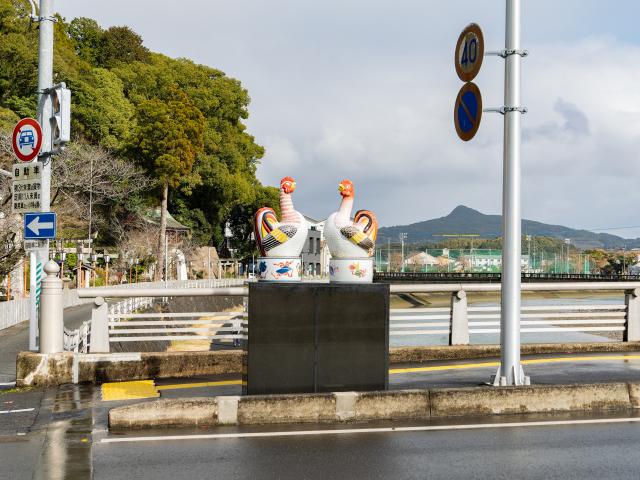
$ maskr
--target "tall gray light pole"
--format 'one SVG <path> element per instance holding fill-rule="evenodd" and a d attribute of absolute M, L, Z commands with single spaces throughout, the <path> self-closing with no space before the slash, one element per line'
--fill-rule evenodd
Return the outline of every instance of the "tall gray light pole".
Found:
<path fill-rule="evenodd" d="M 404 255 L 404 243 L 407 237 L 407 233 L 402 232 L 404 233 L 400 233 L 399 238 L 401 242 L 401 272 L 405 272 Z"/>
<path fill-rule="evenodd" d="M 521 116 L 525 111 L 521 105 L 521 60 L 524 53 L 521 47 L 521 0 L 506 0 L 505 72 L 504 139 L 503 182 L 503 235 L 502 274 L 501 321 L 501 364 L 494 381 L 494 385 L 522 385 L 529 382 L 521 367 L 520 356 L 521 271 L 521 162 L 520 158 L 521 142 Z"/>
<path fill-rule="evenodd" d="M 52 106 L 46 91 L 53 86 L 53 59 L 54 31 L 53 0 L 40 0 L 38 17 L 39 25 L 39 55 L 38 88 L 39 99 L 38 106 L 38 120 L 42 128 L 43 140 L 39 160 L 44 161 L 41 184 L 40 212 L 48 212 L 50 208 L 51 161 L 52 139 L 50 119 L 52 115 Z M 29 350 L 37 350 L 38 302 L 37 293 L 42 276 L 42 268 L 49 258 L 48 240 L 43 248 L 30 253 L 30 321 Z"/>

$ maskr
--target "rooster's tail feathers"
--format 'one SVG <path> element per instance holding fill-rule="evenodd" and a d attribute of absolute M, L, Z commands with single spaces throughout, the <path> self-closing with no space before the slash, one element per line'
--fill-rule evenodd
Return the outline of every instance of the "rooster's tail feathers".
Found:
<path fill-rule="evenodd" d="M 254 219 L 254 226 L 256 241 L 258 247 L 262 255 L 265 256 L 266 252 L 263 245 L 264 240 L 273 230 L 277 228 L 279 223 L 277 220 L 276 215 L 273 209 L 268 207 L 263 207 L 256 212 Z"/>
<path fill-rule="evenodd" d="M 366 210 L 360 210 L 356 212 L 354 219 L 354 223 L 374 242 L 376 241 L 378 229 L 378 222 L 376 217 L 374 213 L 370 211 Z"/>

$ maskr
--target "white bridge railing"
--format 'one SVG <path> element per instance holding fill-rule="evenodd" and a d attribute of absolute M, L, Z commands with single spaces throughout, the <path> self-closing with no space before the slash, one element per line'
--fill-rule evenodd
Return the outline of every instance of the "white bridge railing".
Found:
<path fill-rule="evenodd" d="M 137 297 L 148 299 L 177 296 L 228 296 L 245 297 L 249 294 L 246 286 L 232 286 L 216 287 L 204 286 L 200 288 L 145 288 L 125 290 L 109 288 L 85 289 L 78 291 L 81 298 L 96 298 L 90 333 L 91 340 L 89 351 L 108 352 L 113 342 L 193 340 L 232 340 L 235 345 L 247 338 L 249 322 L 246 311 L 237 312 L 159 313 L 133 313 L 129 306 L 123 311 L 108 307 L 100 296 L 126 299 L 114 305 L 126 303 Z M 547 343 L 539 341 L 543 334 L 554 341 L 583 342 L 609 340 L 640 341 L 640 282 L 601 283 L 550 283 L 522 284 L 522 291 L 570 292 L 576 291 L 611 292 L 612 304 L 604 302 L 585 304 L 583 300 L 563 299 L 560 305 L 557 298 L 552 301 L 541 300 L 535 305 L 523 305 L 521 317 L 521 330 L 524 342 Z M 391 308 L 389 329 L 391 345 L 406 345 L 439 344 L 462 345 L 473 343 L 495 343 L 495 335 L 500 333 L 500 305 L 468 305 L 467 293 L 500 291 L 500 284 L 441 284 L 419 285 L 403 284 L 390 286 L 391 294 L 450 294 L 450 307 Z M 595 336 L 594 333 L 610 335 L 606 337 Z"/>
<path fill-rule="evenodd" d="M 96 297 L 107 290 L 112 291 L 127 292 L 126 297 L 116 302 L 108 304 L 108 315 L 110 320 L 116 320 L 137 315 L 132 313 L 150 308 L 157 299 L 158 295 L 146 296 L 140 296 L 139 292 L 150 289 L 156 293 L 160 290 L 164 291 L 168 288 L 180 290 L 187 289 L 218 288 L 236 286 L 244 284 L 244 279 L 212 279 L 210 280 L 194 280 L 159 282 L 144 282 L 86 289 L 97 293 Z M 91 342 L 91 327 L 92 321 L 86 321 L 76 330 L 65 329 L 64 336 L 64 350 L 85 353 L 90 350 L 89 346 Z M 152 316 L 158 319 L 158 313 Z M 78 290 L 71 290 L 77 295 Z M 141 342 L 142 339 L 135 338 Z"/>
<path fill-rule="evenodd" d="M 18 298 L 8 301 L 0 302 L 0 330 L 11 327 L 29 319 L 30 311 L 30 298 L 28 297 Z M 79 299 L 76 289 L 70 290 L 66 288 L 63 292 L 63 304 L 64 308 L 70 307 L 84 303 L 90 303 L 89 299 Z"/>
<path fill-rule="evenodd" d="M 453 326 L 451 308 L 434 308 L 392 309 L 390 317 L 390 337 L 449 336 L 449 344 L 468 344 L 475 334 L 500 334 L 500 306 L 483 307 L 467 307 L 467 321 L 465 329 L 464 318 L 459 319 L 456 323 L 463 331 L 457 332 Z M 599 333 L 626 332 L 627 306 L 623 304 L 613 304 L 611 305 L 565 305 L 523 306 L 521 310 L 521 334 L 565 334 L 570 332 Z M 452 341 L 455 334 L 458 339 Z"/>
<path fill-rule="evenodd" d="M 201 340 L 232 340 L 236 345 L 238 340 L 247 340 L 247 316 L 245 312 L 200 312 L 198 313 L 145 313 L 123 314 L 110 314 L 108 323 L 109 331 L 109 342 L 178 341 Z"/>

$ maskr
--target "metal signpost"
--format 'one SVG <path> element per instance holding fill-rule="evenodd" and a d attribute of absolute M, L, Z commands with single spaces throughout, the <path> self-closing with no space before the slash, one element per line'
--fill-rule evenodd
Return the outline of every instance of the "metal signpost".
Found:
<path fill-rule="evenodd" d="M 521 115 L 527 111 L 521 104 L 521 59 L 528 53 L 521 49 L 521 0 L 506 0 L 506 26 L 505 49 L 498 52 L 487 52 L 486 55 L 496 55 L 505 59 L 505 82 L 504 107 L 483 110 L 501 113 L 504 117 L 503 202 L 502 211 L 503 235 L 501 310 L 501 364 L 493 380 L 494 386 L 525 385 L 530 383 L 529 377 L 525 376 L 521 365 L 520 354 L 521 266 L 521 165 L 520 156 L 521 134 Z M 481 96 L 478 87 L 471 82 L 479 72 L 484 54 L 484 41 L 481 28 L 474 24 L 467 27 L 459 37 L 455 52 L 456 73 L 465 83 L 457 97 L 454 113 L 456 132 L 463 141 L 471 140 L 477 132 L 480 122 L 482 109 Z"/>
<path fill-rule="evenodd" d="M 506 24 L 505 49 L 502 56 L 505 60 L 504 131 L 503 188 L 503 246 L 501 312 L 501 364 L 494 380 L 494 385 L 523 385 L 531 382 L 524 374 L 520 359 L 521 267 L 521 161 L 520 157 L 521 135 L 521 115 L 527 112 L 521 105 L 521 57 L 527 54 L 521 49 L 521 0 L 506 0 Z"/>
<path fill-rule="evenodd" d="M 53 0 L 40 0 L 38 14 L 33 13 L 30 17 L 32 21 L 39 23 L 38 112 L 38 121 L 31 119 L 22 119 L 15 128 L 13 135 L 13 147 L 16 157 L 23 162 L 30 162 L 25 170 L 16 169 L 21 165 L 14 166 L 13 179 L 13 209 L 14 213 L 39 212 L 50 212 L 51 157 L 62 150 L 70 138 L 70 118 L 71 94 L 64 83 L 53 85 L 54 24 L 56 20 L 53 11 Z M 29 251 L 30 271 L 30 318 L 29 350 L 37 350 L 38 311 L 40 284 L 43 266 L 49 256 L 49 244 L 47 238 L 55 238 L 55 218 L 52 237 L 46 226 L 50 224 L 49 217 L 39 216 L 34 223 L 25 223 L 25 239 L 34 238 L 38 240 L 25 240 L 25 249 Z M 39 162 L 32 162 L 37 156 Z"/>

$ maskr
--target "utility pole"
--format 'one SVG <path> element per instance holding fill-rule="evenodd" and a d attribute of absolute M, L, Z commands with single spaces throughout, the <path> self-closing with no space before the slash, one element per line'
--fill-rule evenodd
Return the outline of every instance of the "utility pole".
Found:
<path fill-rule="evenodd" d="M 387 273 L 391 272 L 390 271 L 391 265 L 391 252 L 390 241 L 390 237 L 388 240 L 388 249 L 387 268 Z"/>
<path fill-rule="evenodd" d="M 52 144 L 51 124 L 49 120 L 52 114 L 52 105 L 47 91 L 53 86 L 53 53 L 54 31 L 53 0 L 40 0 L 38 17 L 39 27 L 38 107 L 38 120 L 42 128 L 43 141 L 40 154 L 38 159 L 44 163 L 41 183 L 40 211 L 45 212 L 50 211 L 51 160 Z M 38 349 L 37 341 L 39 302 L 38 294 L 42 277 L 43 266 L 49 259 L 48 241 L 45 241 L 45 247 L 29 252 L 30 268 L 30 312 L 29 335 L 29 349 L 33 351 Z"/>
<path fill-rule="evenodd" d="M 91 242 L 92 239 L 92 212 L 93 190 L 92 192 L 93 186 L 93 157 L 91 154 L 90 159 L 90 173 L 89 196 L 89 214 L 88 233 L 88 237 Z"/>
<path fill-rule="evenodd" d="M 530 273 L 531 269 L 531 243 L 532 237 L 531 235 L 527 235 L 526 237 L 528 244 L 528 255 L 527 268 L 527 272 Z"/>
<path fill-rule="evenodd" d="M 521 0 L 506 0 L 506 28 L 504 57 L 505 61 L 504 131 L 503 188 L 503 220 L 504 246 L 502 256 L 501 339 L 501 364 L 494 379 L 494 385 L 498 386 L 527 384 L 529 380 L 524 374 L 520 360 L 521 268 L 521 162 L 520 158 L 521 142 L 521 118 L 524 111 L 521 104 L 521 60 L 525 53 L 521 48 Z"/>
<path fill-rule="evenodd" d="M 401 243 L 401 272 L 405 272 L 404 255 L 404 243 L 407 237 L 407 233 L 404 233 L 404 232 L 399 235 Z"/>

